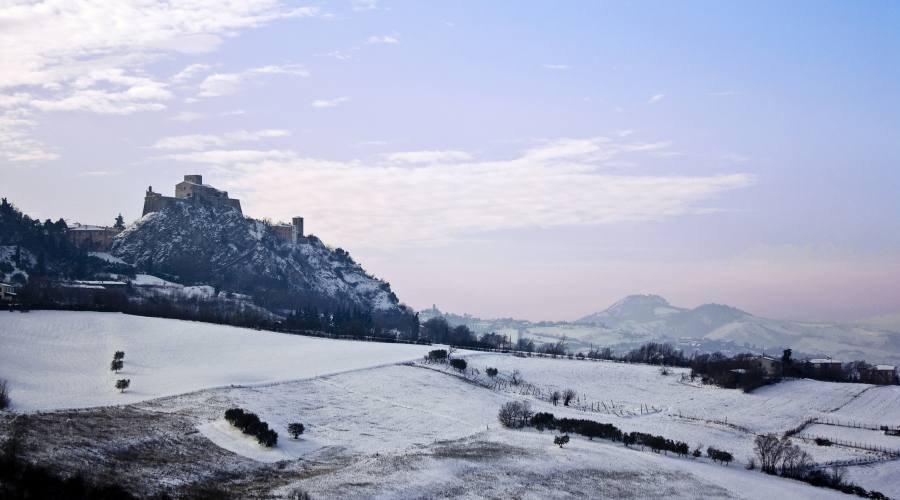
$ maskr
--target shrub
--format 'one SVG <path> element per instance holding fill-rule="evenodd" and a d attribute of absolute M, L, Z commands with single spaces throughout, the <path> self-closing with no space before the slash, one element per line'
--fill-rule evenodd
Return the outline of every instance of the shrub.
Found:
<path fill-rule="evenodd" d="M 4 380 L 0 380 L 0 410 L 7 409 L 10 405 L 9 391 L 7 382 Z"/>
<path fill-rule="evenodd" d="M 274 430 L 270 429 L 267 423 L 260 420 L 256 414 L 246 412 L 240 408 L 232 408 L 225 411 L 225 420 L 246 434 L 255 436 L 260 444 L 267 447 L 276 446 L 278 435 Z"/>
<path fill-rule="evenodd" d="M 531 425 L 538 429 L 539 431 L 543 431 L 545 428 L 550 429 L 555 428 L 555 418 L 553 414 L 545 412 L 541 412 L 534 414 L 531 418 Z"/>
<path fill-rule="evenodd" d="M 502 405 L 498 414 L 498 419 L 504 427 L 515 428 L 521 428 L 528 424 L 532 416 L 529 402 L 525 401 L 511 401 Z"/>
<path fill-rule="evenodd" d="M 486 374 L 491 378 L 493 378 L 497 376 L 499 372 L 498 373 L 498 369 L 490 367 L 486 368 Z"/>
<path fill-rule="evenodd" d="M 296 440 L 300 434 L 301 435 L 304 433 L 305 427 L 302 423 L 290 423 L 288 426 L 288 431 L 291 436 Z"/>
<path fill-rule="evenodd" d="M 448 359 L 448 354 L 447 350 L 443 349 L 437 349 L 429 352 L 426 356 L 426 361 L 431 362 L 444 362 Z"/>
<path fill-rule="evenodd" d="M 115 384 L 115 388 L 120 390 L 121 393 L 125 393 L 124 392 L 130 385 L 130 379 L 118 379 Z"/>
<path fill-rule="evenodd" d="M 570 439 L 568 435 L 560 435 L 554 437 L 554 444 L 558 445 L 561 448 L 566 444 L 568 443 Z"/>
<path fill-rule="evenodd" d="M 711 459 L 716 462 L 720 462 L 726 465 L 733 461 L 733 456 L 731 453 L 711 447 L 707 448 L 707 456 Z"/>
<path fill-rule="evenodd" d="M 825 438 L 815 438 L 814 442 L 815 442 L 816 445 L 821 446 L 830 446 L 833 444 L 832 443 L 829 439 Z"/>
<path fill-rule="evenodd" d="M 459 358 L 455 358 L 450 360 L 450 365 L 455 369 L 461 371 L 463 371 L 467 368 L 467 364 L 466 360 Z"/>

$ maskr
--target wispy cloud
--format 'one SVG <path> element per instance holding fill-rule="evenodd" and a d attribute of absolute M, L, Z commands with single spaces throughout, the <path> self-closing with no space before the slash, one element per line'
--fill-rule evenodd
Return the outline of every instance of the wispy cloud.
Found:
<path fill-rule="evenodd" d="M 248 81 L 253 80 L 263 75 L 290 75 L 302 77 L 308 77 L 310 73 L 300 65 L 293 64 L 289 65 L 273 65 L 251 68 L 241 72 L 233 73 L 218 73 L 207 76 L 198 86 L 199 90 L 198 97 L 208 98 L 229 95 L 236 93 L 242 84 Z"/>
<path fill-rule="evenodd" d="M 665 94 L 655 94 L 648 99 L 648 104 L 653 104 L 658 102 L 665 98 Z"/>
<path fill-rule="evenodd" d="M 543 68 L 549 70 L 559 71 L 571 69 L 571 66 L 564 64 L 545 64 L 544 63 Z"/>
<path fill-rule="evenodd" d="M 245 142 L 256 142 L 264 139 L 284 137 L 290 135 L 289 131 L 281 129 L 264 129 L 255 131 L 238 130 L 219 135 L 211 134 L 195 134 L 163 137 L 149 148 L 165 150 L 192 150 L 197 151 L 215 147 L 224 147 L 234 143 Z"/>
<path fill-rule="evenodd" d="M 371 36 L 366 40 L 365 44 L 396 44 L 400 43 L 400 39 L 398 34 L 394 33 L 390 35 Z"/>
<path fill-rule="evenodd" d="M 352 9 L 355 11 L 371 11 L 379 9 L 379 0 L 351 0 Z"/>
<path fill-rule="evenodd" d="M 612 159 L 631 155 L 635 161 L 659 148 L 607 139 L 564 138 L 547 141 L 512 158 L 499 160 L 476 159 L 463 152 L 452 153 L 453 162 L 447 162 L 448 151 L 399 153 L 400 164 L 388 155 L 384 162 L 338 161 L 306 157 L 290 150 L 240 150 L 218 149 L 172 154 L 167 159 L 215 166 L 226 177 L 225 186 L 243 191 L 243 202 L 248 212 L 285 218 L 298 211 L 297 199 L 303 199 L 302 210 L 321 227 L 329 240 L 361 246 L 390 246 L 423 244 L 451 240 L 466 234 L 505 229 L 603 224 L 627 221 L 658 220 L 711 211 L 708 202 L 723 192 L 753 185 L 754 177 L 746 173 L 697 176 L 659 175 L 612 175 L 590 161 L 600 158 Z M 334 197 L 339 192 L 343 202 L 335 206 Z"/>
<path fill-rule="evenodd" d="M 314 108 L 330 108 L 339 106 L 349 101 L 349 98 L 345 97 L 337 97 L 339 98 L 327 99 L 319 99 L 312 101 L 310 105 Z"/>
<path fill-rule="evenodd" d="M 419 151 L 396 152 L 383 155 L 386 160 L 396 163 L 453 163 L 472 160 L 472 156 L 466 152 L 454 150 L 423 150 Z"/>
<path fill-rule="evenodd" d="M 169 118 L 171 120 L 181 122 L 191 122 L 199 120 L 205 118 L 204 114 L 197 112 L 186 111 L 182 111 Z"/>

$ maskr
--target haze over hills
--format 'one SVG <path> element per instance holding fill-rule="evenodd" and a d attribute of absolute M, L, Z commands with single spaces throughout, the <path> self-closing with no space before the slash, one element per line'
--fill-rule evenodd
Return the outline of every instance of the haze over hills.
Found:
<path fill-rule="evenodd" d="M 585 316 L 574 322 L 533 322 L 510 319 L 486 320 L 464 315 L 445 314 L 433 309 L 419 313 L 423 321 L 438 314 L 446 317 L 451 324 L 465 324 L 480 334 L 492 331 L 518 337 L 526 337 L 538 342 L 555 342 L 562 338 L 567 338 L 571 349 L 577 350 L 595 346 L 625 349 L 647 341 L 665 341 L 674 343 L 688 352 L 719 350 L 728 353 L 744 352 L 779 353 L 784 347 L 809 356 L 824 355 L 844 360 L 864 359 L 873 362 L 897 362 L 900 358 L 900 332 L 867 324 L 851 324 L 782 320 L 763 318 L 727 305 L 705 304 L 692 309 L 674 306 L 658 295 L 633 295 L 624 298 L 602 311 Z"/>

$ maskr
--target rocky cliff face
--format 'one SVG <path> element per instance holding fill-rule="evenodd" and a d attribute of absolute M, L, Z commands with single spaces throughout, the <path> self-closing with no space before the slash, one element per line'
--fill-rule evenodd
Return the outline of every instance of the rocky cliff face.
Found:
<path fill-rule="evenodd" d="M 186 284 L 208 284 L 224 290 L 251 295 L 258 304 L 274 309 L 290 309 L 309 306 L 328 309 L 347 308 L 372 311 L 377 314 L 407 314 L 407 308 L 401 305 L 387 283 L 371 276 L 343 250 L 329 248 L 313 235 L 296 245 L 282 241 L 264 222 L 245 217 L 232 208 L 199 204 L 178 204 L 147 215 L 116 237 L 111 254 L 135 265 L 138 269 Z"/>

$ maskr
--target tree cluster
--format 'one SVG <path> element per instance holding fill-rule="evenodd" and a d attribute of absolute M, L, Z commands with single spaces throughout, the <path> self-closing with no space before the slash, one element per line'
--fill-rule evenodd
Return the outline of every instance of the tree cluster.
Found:
<path fill-rule="evenodd" d="M 755 355 L 746 353 L 728 357 L 717 352 L 710 354 L 700 354 L 691 358 L 690 363 L 692 379 L 699 376 L 703 382 L 717 385 L 726 388 L 737 388 L 750 392 L 759 387 L 777 382 L 780 377 L 768 377 L 765 372 L 759 364 Z"/>
<path fill-rule="evenodd" d="M 425 357 L 426 362 L 433 363 L 431 362 L 440 363 L 445 363 L 449 357 L 447 349 L 436 349 L 430 351 Z"/>
<path fill-rule="evenodd" d="M 459 358 L 454 358 L 450 360 L 450 366 L 459 371 L 465 371 L 467 367 L 467 363 L 465 359 Z"/>
<path fill-rule="evenodd" d="M 762 471 L 771 474 L 775 474 L 806 482 L 815 486 L 829 488 L 866 498 L 882 499 L 886 498 L 883 494 L 877 491 L 869 491 L 845 480 L 842 468 L 830 471 L 814 468 L 814 463 L 809 454 L 802 450 L 787 437 L 779 438 L 775 434 L 758 435 L 754 442 L 754 451 Z"/>
<path fill-rule="evenodd" d="M 527 424 L 541 431 L 546 430 L 555 430 L 565 434 L 579 434 L 592 440 L 595 438 L 621 442 L 627 446 L 636 445 L 649 448 L 656 452 L 662 451 L 675 453 L 681 456 L 687 456 L 690 452 L 689 446 L 683 442 L 670 440 L 662 436 L 636 432 L 626 433 L 612 424 L 598 422 L 586 419 L 564 418 L 556 418 L 553 414 L 545 412 L 538 412 L 531 416 Z"/>
<path fill-rule="evenodd" d="M 10 401 L 8 385 L 6 380 L 0 380 L 0 410 L 7 409 L 10 405 L 11 401 Z"/>
<path fill-rule="evenodd" d="M 727 465 L 733 461 L 733 455 L 729 452 L 717 449 L 713 447 L 707 447 L 707 457 L 715 462 L 719 462 Z"/>
<path fill-rule="evenodd" d="M 502 405 L 498 413 L 498 419 L 503 426 L 510 428 L 521 428 L 529 425 L 532 414 L 529 401 L 510 401 Z"/>
<path fill-rule="evenodd" d="M 304 424 L 300 423 L 290 423 L 287 427 L 288 433 L 295 439 L 296 439 L 305 432 L 305 428 Z"/>
<path fill-rule="evenodd" d="M 261 421 L 255 413 L 249 413 L 240 408 L 232 408 L 225 411 L 225 419 L 244 433 L 256 437 L 258 442 L 265 447 L 274 447 L 277 443 L 278 435 L 276 431 L 270 429 L 268 423 Z"/>

